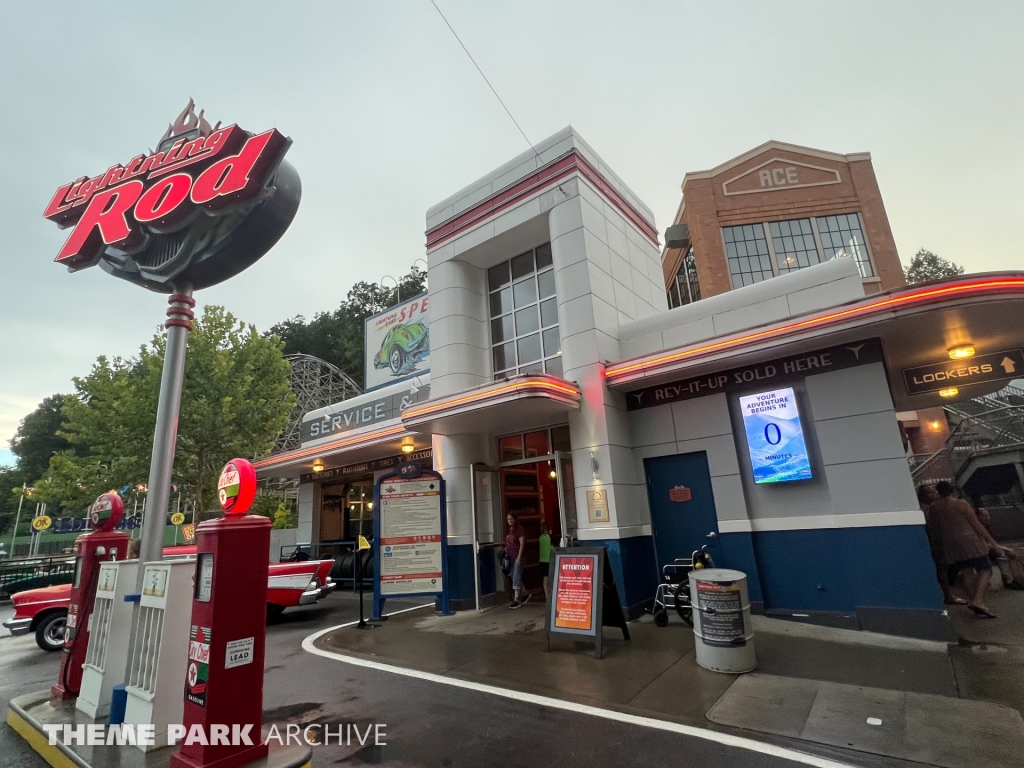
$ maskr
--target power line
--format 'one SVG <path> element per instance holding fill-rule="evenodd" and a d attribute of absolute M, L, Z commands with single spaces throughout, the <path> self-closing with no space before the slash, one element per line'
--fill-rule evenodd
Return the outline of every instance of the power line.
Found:
<path fill-rule="evenodd" d="M 501 105 L 520 133 L 527 142 L 538 158 L 540 157 L 532 142 L 529 139 L 482 70 L 452 26 L 438 6 L 435 0 L 429 0 L 433 5 L 458 42 Z"/>

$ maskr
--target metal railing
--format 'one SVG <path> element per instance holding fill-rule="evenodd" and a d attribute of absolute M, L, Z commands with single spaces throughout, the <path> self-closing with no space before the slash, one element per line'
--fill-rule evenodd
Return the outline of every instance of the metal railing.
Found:
<path fill-rule="evenodd" d="M 971 457 L 1016 449 L 1024 447 L 1024 390 L 1010 385 L 994 394 L 947 406 L 947 410 L 960 418 L 947 439 L 944 447 L 930 455 L 916 454 L 908 457 L 912 476 L 916 484 L 941 480 L 954 480 Z"/>
<path fill-rule="evenodd" d="M 64 555 L 59 557 L 35 557 L 16 560 L 8 560 L 0 561 L 0 599 L 8 599 L 13 594 L 30 589 L 72 582 L 74 571 L 75 558 Z"/>

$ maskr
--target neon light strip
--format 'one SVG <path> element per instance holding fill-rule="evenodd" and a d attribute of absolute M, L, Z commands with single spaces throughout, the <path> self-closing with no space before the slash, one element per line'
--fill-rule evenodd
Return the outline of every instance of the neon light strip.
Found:
<path fill-rule="evenodd" d="M 566 395 L 575 399 L 581 396 L 579 390 L 571 385 L 549 380 L 541 379 L 535 380 L 519 381 L 493 387 L 468 395 L 426 405 L 420 408 L 407 410 L 402 416 L 403 422 L 410 422 L 418 417 L 447 410 L 461 406 L 480 402 L 497 398 L 504 394 L 515 392 L 529 393 L 533 390 L 549 391 L 561 395 Z"/>
<path fill-rule="evenodd" d="M 356 447 L 361 444 L 374 442 L 406 432 L 405 426 L 393 426 L 381 430 L 344 439 L 306 449 L 301 449 L 253 463 L 254 469 L 263 469 L 317 455 L 335 451 L 341 448 L 347 448 Z"/>
<path fill-rule="evenodd" d="M 1024 289 L 1024 277 L 1019 277 L 961 283 L 932 288 L 918 289 L 853 307 L 729 339 L 634 362 L 621 363 L 607 367 L 605 375 L 608 380 L 623 379 L 638 371 L 666 367 L 672 363 L 743 345 L 751 342 L 773 338 L 817 326 L 834 324 L 839 321 L 878 313 L 887 309 L 919 304 L 932 303 L 935 299 L 1005 289 Z"/>

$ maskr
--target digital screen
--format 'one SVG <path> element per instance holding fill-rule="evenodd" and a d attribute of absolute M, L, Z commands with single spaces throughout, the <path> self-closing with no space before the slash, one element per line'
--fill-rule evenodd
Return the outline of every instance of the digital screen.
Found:
<path fill-rule="evenodd" d="M 790 387 L 765 392 L 739 398 L 742 411 L 744 426 L 755 484 L 763 484 L 804 480 L 813 478 L 794 390 Z"/>

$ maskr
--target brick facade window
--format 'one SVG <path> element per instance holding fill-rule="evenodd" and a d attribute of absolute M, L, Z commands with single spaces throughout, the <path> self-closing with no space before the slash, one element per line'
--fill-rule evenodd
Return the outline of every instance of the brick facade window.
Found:
<path fill-rule="evenodd" d="M 821 259 L 816 244 L 810 218 L 789 221 L 773 222 L 768 225 L 779 273 L 784 274 L 820 263 Z"/>
<path fill-rule="evenodd" d="M 875 274 L 858 213 L 727 227 L 722 228 L 732 287 L 737 288 L 801 269 L 824 261 L 842 257 L 852 258 L 858 266 L 862 277 L 871 277 Z"/>
<path fill-rule="evenodd" d="M 488 283 L 494 380 L 499 380 L 518 375 L 544 373 L 562 377 L 561 349 L 558 323 L 551 244 L 545 244 L 488 269 Z"/>
<path fill-rule="evenodd" d="M 668 304 L 670 309 L 700 300 L 701 296 L 693 248 L 691 247 L 684 258 L 668 292 Z"/>
<path fill-rule="evenodd" d="M 774 277 L 774 272 L 763 224 L 750 224 L 722 228 L 733 289 L 749 285 Z"/>
<path fill-rule="evenodd" d="M 859 214 L 852 214 L 822 217 L 817 218 L 816 222 L 826 259 L 846 256 L 854 259 L 859 267 L 862 277 L 872 277 L 874 272 L 861 226 Z"/>

